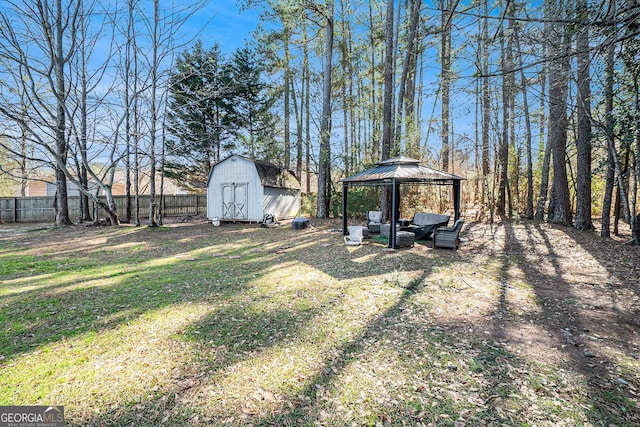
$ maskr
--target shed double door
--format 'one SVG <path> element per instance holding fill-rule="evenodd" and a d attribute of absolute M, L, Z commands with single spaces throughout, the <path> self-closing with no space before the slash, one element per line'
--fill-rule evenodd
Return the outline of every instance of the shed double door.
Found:
<path fill-rule="evenodd" d="M 222 184 L 223 210 L 223 219 L 232 220 L 245 220 L 248 218 L 247 205 L 247 184 L 245 183 L 237 184 L 239 183 L 231 183 L 227 184 Z"/>

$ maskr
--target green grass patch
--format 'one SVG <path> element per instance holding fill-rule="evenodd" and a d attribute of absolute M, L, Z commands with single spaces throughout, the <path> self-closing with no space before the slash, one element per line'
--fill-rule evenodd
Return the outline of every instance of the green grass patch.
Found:
<path fill-rule="evenodd" d="M 0 270 L 0 405 L 62 404 L 70 426 L 134 425 L 139 426 L 180 425 L 372 425 L 583 425 L 605 421 L 624 426 L 638 408 L 621 387 L 600 391 L 591 388 L 581 367 L 574 370 L 530 357 L 528 346 L 497 312 L 517 317 L 519 311 L 500 308 L 511 301 L 527 301 L 531 287 L 500 288 L 509 273 L 500 268 L 501 258 L 435 250 L 422 246 L 387 254 L 376 244 L 345 248 L 340 235 L 327 226 L 298 232 L 285 227 L 271 229 L 226 224 L 221 227 L 199 224 L 175 226 L 56 230 L 3 238 Z M 635 378 L 631 361 L 621 373 L 631 383 Z"/>

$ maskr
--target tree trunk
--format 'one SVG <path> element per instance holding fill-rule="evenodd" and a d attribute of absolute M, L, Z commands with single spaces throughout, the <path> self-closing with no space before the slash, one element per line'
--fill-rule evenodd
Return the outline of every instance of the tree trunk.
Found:
<path fill-rule="evenodd" d="M 394 57 L 393 53 L 394 49 L 394 2 L 391 0 L 387 0 L 385 27 L 385 49 L 384 72 L 384 88 L 383 111 L 383 130 L 381 156 L 381 160 L 389 159 L 391 152 L 391 147 L 393 136 L 393 90 L 394 86 L 393 75 Z"/>
<path fill-rule="evenodd" d="M 449 130 L 450 113 L 449 112 L 450 95 L 451 73 L 451 26 L 450 24 L 452 13 L 450 0 L 440 0 L 441 22 L 441 47 L 440 51 L 441 57 L 441 110 L 441 131 L 442 147 L 441 152 L 442 168 L 445 172 L 449 171 L 450 161 Z"/>
<path fill-rule="evenodd" d="M 615 46 L 614 41 L 616 37 L 615 31 L 612 27 L 610 30 L 609 41 L 605 58 L 605 120 L 604 131 L 607 144 L 607 159 L 606 163 L 607 169 L 604 192 L 601 222 L 601 229 L 600 236 L 605 237 L 610 237 L 610 228 L 611 210 L 615 180 L 615 169 L 612 150 L 614 145 L 614 126 L 613 115 L 614 79 L 615 67 L 614 60 Z"/>
<path fill-rule="evenodd" d="M 65 59 L 63 39 L 63 31 L 65 27 L 63 23 L 63 8 L 61 0 L 56 0 L 55 23 L 55 50 L 54 59 L 55 93 L 57 106 L 56 111 L 56 127 L 55 131 L 57 164 L 56 165 L 56 211 L 55 226 L 62 227 L 71 225 L 68 208 L 67 185 L 66 176 L 64 170 L 67 165 L 68 146 L 65 133 L 66 125 L 66 117 L 65 108 L 66 96 Z"/>
<path fill-rule="evenodd" d="M 303 25 L 303 39 L 304 43 L 303 48 L 303 70 L 305 93 L 304 101 L 305 121 L 305 158 L 306 180 L 306 188 L 309 193 L 311 190 L 311 175 L 310 171 L 311 161 L 311 157 L 310 153 L 311 149 L 310 114 L 310 83 L 309 56 L 309 52 L 307 38 L 306 25 Z"/>
<path fill-rule="evenodd" d="M 133 21 L 134 17 L 133 6 L 133 0 L 128 0 L 127 31 L 127 40 L 125 46 L 123 82 L 124 80 L 125 132 L 125 153 L 124 157 L 125 165 L 125 222 L 131 223 L 132 217 L 131 188 L 131 145 L 132 141 L 131 116 L 131 96 L 129 92 L 131 83 L 132 47 L 132 43 L 134 27 Z"/>
<path fill-rule="evenodd" d="M 546 205 L 548 199 L 549 189 L 550 166 L 551 156 L 551 147 L 548 141 L 545 142 L 544 134 L 545 110 L 545 100 L 547 68 L 543 65 L 540 75 L 540 121 L 539 125 L 540 137 L 540 150 L 544 152 L 541 169 L 541 182 L 538 200 L 536 206 L 534 218 L 539 221 L 544 220 Z M 545 28 L 547 25 L 545 22 Z"/>
<path fill-rule="evenodd" d="M 532 220 L 534 216 L 533 195 L 533 174 L 532 151 L 532 136 L 531 121 L 527 94 L 528 86 L 524 70 L 520 40 L 520 33 L 516 28 L 515 38 L 521 78 L 521 84 L 523 104 L 523 111 L 525 118 L 525 150 L 526 160 L 527 190 L 525 217 Z"/>
<path fill-rule="evenodd" d="M 283 42 L 284 56 L 284 81 L 283 85 L 284 93 L 284 115 L 283 119 L 284 123 L 284 164 L 287 169 L 290 167 L 291 152 L 290 133 L 290 93 L 291 81 L 289 44 L 290 30 L 287 23 L 283 21 L 284 29 L 284 38 Z"/>
<path fill-rule="evenodd" d="M 157 227 L 156 196 L 156 162 L 155 149 L 158 117 L 157 116 L 157 98 L 158 76 L 159 63 L 158 62 L 159 37 L 158 33 L 159 17 L 159 0 L 154 0 L 153 36 L 152 45 L 151 85 L 151 107 L 150 140 L 149 159 L 150 163 L 149 180 L 149 210 L 148 227 Z"/>
<path fill-rule="evenodd" d="M 318 176 L 318 188 L 317 217 L 322 218 L 328 218 L 330 203 L 330 170 L 331 152 L 330 147 L 331 125 L 331 105 L 332 71 L 333 43 L 334 33 L 334 23 L 333 0 L 329 0 L 328 4 L 326 20 L 325 37 L 323 75 L 323 99 L 320 132 L 320 142 Z"/>
<path fill-rule="evenodd" d="M 380 160 L 384 160 L 390 158 L 393 138 L 393 99 L 394 77 L 394 4 L 393 0 L 387 0 L 385 23 L 385 46 L 384 69 L 383 117 L 383 130 Z M 391 211 L 391 195 L 388 187 L 383 186 L 380 196 L 380 205 L 384 218 L 389 218 Z"/>
<path fill-rule="evenodd" d="M 378 142 L 379 138 L 378 121 L 378 112 L 376 92 L 377 91 L 376 84 L 377 79 L 376 74 L 376 48 L 375 27 L 373 13 L 373 2 L 368 2 L 369 8 L 369 24 L 370 46 L 369 46 L 371 55 L 370 62 L 370 84 L 371 106 L 369 110 L 371 126 L 370 139 L 372 140 L 371 155 L 371 159 L 379 160 L 378 156 L 380 145 Z"/>
<path fill-rule="evenodd" d="M 509 33 L 502 30 L 501 41 L 502 85 L 502 133 L 499 146 L 498 162 L 499 164 L 499 179 L 498 200 L 496 208 L 498 216 L 505 217 L 506 213 L 506 208 L 507 188 L 509 184 L 508 177 L 509 148 L 510 114 L 511 92 L 512 90 L 510 77 L 512 73 L 511 55 L 509 46 L 505 46 L 505 38 L 510 37 Z M 510 14 L 509 10 L 505 10 L 505 14 Z"/>
<path fill-rule="evenodd" d="M 482 39 L 482 127 L 482 169 L 483 181 L 487 183 L 487 177 L 490 172 L 490 164 L 489 159 L 490 155 L 489 146 L 490 110 L 489 72 L 489 52 L 490 42 L 488 34 L 488 0 L 483 0 L 483 11 L 484 19 Z"/>
<path fill-rule="evenodd" d="M 301 178 L 302 160 L 302 141 L 303 137 L 302 124 L 302 112 L 298 105 L 297 95 L 295 89 L 294 83 L 292 78 L 291 85 L 291 97 L 293 105 L 295 121 L 296 121 L 296 166 L 295 170 L 296 176 L 299 180 Z M 301 96 L 301 102 L 304 97 L 304 85 Z M 302 79 L 304 83 L 304 75 Z"/>
<path fill-rule="evenodd" d="M 303 66 L 301 80 L 300 106 L 298 109 L 295 93 L 293 98 L 294 102 L 294 108 L 296 111 L 296 134 L 297 138 L 296 145 L 296 176 L 299 180 L 302 178 L 303 158 L 303 117 L 304 109 L 305 87 L 305 72 L 304 63 Z M 303 19 L 301 23 L 304 35 L 303 39 L 303 43 L 307 44 L 306 37 L 306 20 Z M 292 91 L 293 93 L 294 85 L 292 80 Z"/>
<path fill-rule="evenodd" d="M 569 58 L 570 38 L 568 30 L 557 23 L 551 23 L 551 40 L 561 40 L 561 45 L 551 48 L 552 59 L 550 63 L 549 78 L 549 121 L 548 140 L 552 150 L 553 160 L 553 179 L 548 221 L 552 223 L 567 225 L 572 225 L 572 214 L 567 173 L 566 154 L 568 121 L 567 112 L 567 101 L 569 78 Z M 564 7 L 562 1 L 554 11 L 554 16 L 562 16 L 560 12 Z"/>
<path fill-rule="evenodd" d="M 621 216 L 623 212 L 623 200 L 626 194 L 628 194 L 629 184 L 629 176 L 628 178 L 629 168 L 630 152 L 629 147 L 623 147 L 624 153 L 624 161 L 620 168 L 620 172 L 619 176 L 624 177 L 615 184 L 614 222 L 613 231 L 614 236 L 619 236 L 619 224 Z M 614 168 L 617 171 L 615 162 L 617 161 L 615 157 L 616 151 L 614 151 Z M 614 149 L 615 150 L 615 145 L 613 145 Z"/>
<path fill-rule="evenodd" d="M 414 47 L 416 41 L 418 24 L 420 13 L 421 0 L 411 0 L 410 27 L 407 36 L 407 44 L 401 77 L 398 96 L 398 104 L 396 116 L 396 127 L 395 134 L 396 144 L 399 145 L 401 140 L 403 119 L 403 107 L 408 106 L 409 102 L 407 89 L 410 72 L 412 67 L 415 63 L 412 58 L 415 56 Z M 408 123 L 413 119 L 407 116 L 404 120 Z M 408 135 L 407 126 L 405 126 L 406 135 Z"/>
<path fill-rule="evenodd" d="M 350 141 L 349 120 L 349 107 L 350 101 L 348 95 L 348 85 L 347 80 L 352 79 L 348 76 L 351 76 L 349 68 L 352 58 L 350 58 L 348 52 L 349 37 L 347 30 L 345 4 L 345 0 L 340 0 L 341 9 L 340 16 L 341 18 L 342 36 L 339 43 L 339 48 L 341 60 L 340 61 L 342 76 L 340 80 L 340 89 L 342 101 L 343 125 L 343 158 L 344 172 L 346 176 L 351 175 L 351 167 L 352 161 Z"/>
<path fill-rule="evenodd" d="M 578 29 L 576 46 L 577 50 L 577 78 L 578 100 L 577 111 L 578 119 L 576 147 L 577 151 L 577 166 L 576 209 L 575 228 L 581 230 L 590 230 L 594 228 L 591 216 L 591 157 L 592 153 L 591 142 L 591 124 L 590 113 L 591 109 L 590 102 L 591 92 L 590 88 L 589 45 L 589 29 L 587 24 Z M 579 0 L 576 6 L 578 21 L 586 22 L 588 15 L 588 6 L 586 0 Z"/>
<path fill-rule="evenodd" d="M 80 192 L 80 216 L 79 221 L 82 223 L 91 219 L 91 214 L 89 208 L 89 197 L 87 193 L 89 190 L 89 184 L 87 168 L 88 164 L 87 152 L 88 126 L 87 122 L 88 112 L 87 98 L 88 92 L 87 82 L 88 78 L 87 63 L 88 59 L 86 42 L 87 44 L 87 23 L 85 18 L 84 10 L 81 17 L 80 31 L 81 35 L 79 50 L 81 66 L 80 73 L 80 135 L 79 147 L 81 156 L 80 172 L 79 177 L 80 184 L 86 192 Z"/>

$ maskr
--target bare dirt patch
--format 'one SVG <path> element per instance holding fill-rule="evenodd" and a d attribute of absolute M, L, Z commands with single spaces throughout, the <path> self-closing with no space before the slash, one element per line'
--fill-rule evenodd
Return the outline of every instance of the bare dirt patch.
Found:
<path fill-rule="evenodd" d="M 526 281 L 532 285 L 531 301 L 535 301 L 540 308 L 526 315 L 528 306 L 527 301 L 517 301 L 514 305 L 501 298 L 504 303 L 494 312 L 493 317 L 499 317 L 505 324 L 518 319 L 542 326 L 547 332 L 560 332 L 560 342 L 572 356 L 581 359 L 586 351 L 603 357 L 611 351 L 637 359 L 640 347 L 640 248 L 621 244 L 624 239 L 604 239 L 593 233 L 576 231 L 570 228 L 532 222 L 514 223 L 507 222 L 499 224 L 471 224 L 464 235 L 468 240 L 459 250 L 467 256 L 497 256 L 503 263 L 499 266 L 505 273 L 517 265 L 519 271 L 503 278 L 501 293 L 509 294 L 511 289 L 518 289 L 517 281 Z M 524 339 L 534 340 L 535 336 L 524 335 Z"/>

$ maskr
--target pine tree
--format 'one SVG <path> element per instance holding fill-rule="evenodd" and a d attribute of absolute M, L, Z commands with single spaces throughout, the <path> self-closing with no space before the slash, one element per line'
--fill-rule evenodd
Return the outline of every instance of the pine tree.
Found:
<path fill-rule="evenodd" d="M 270 111 L 275 100 L 270 91 L 268 86 L 263 80 L 263 68 L 256 52 L 246 47 L 238 50 L 234 54 L 230 66 L 232 81 L 234 82 L 233 109 L 234 114 L 231 120 L 236 137 L 250 157 L 270 161 L 276 160 L 275 155 L 270 148 L 275 139 L 275 132 L 277 117 Z"/>
<path fill-rule="evenodd" d="M 198 41 L 191 52 L 185 52 L 176 60 L 175 70 L 170 77 L 170 100 L 168 118 L 168 131 L 173 136 L 167 139 L 167 156 L 166 175 L 179 180 L 184 184 L 194 187 L 204 186 L 212 165 L 219 160 L 223 141 L 227 140 L 231 129 L 231 118 L 235 116 L 233 105 L 234 89 L 232 83 L 230 68 L 226 66 L 218 44 L 207 50 L 203 49 L 202 42 Z"/>

